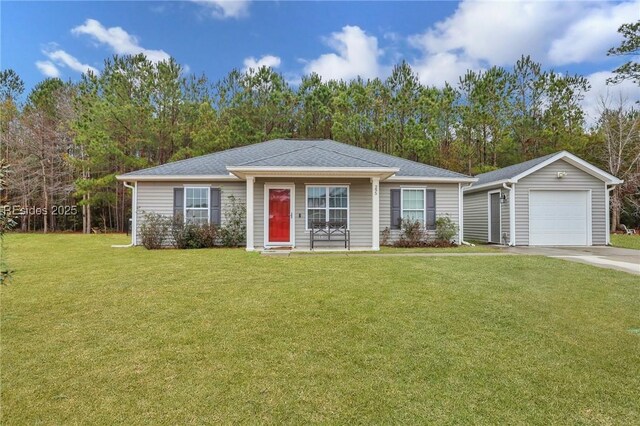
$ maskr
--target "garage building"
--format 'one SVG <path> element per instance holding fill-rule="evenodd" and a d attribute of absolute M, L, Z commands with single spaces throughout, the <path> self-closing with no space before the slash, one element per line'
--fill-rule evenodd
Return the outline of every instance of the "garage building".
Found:
<path fill-rule="evenodd" d="M 479 181 L 464 189 L 463 203 L 464 239 L 514 246 L 585 246 L 609 244 L 609 200 L 610 190 L 623 181 L 566 151 L 563 151 L 476 176 Z"/>

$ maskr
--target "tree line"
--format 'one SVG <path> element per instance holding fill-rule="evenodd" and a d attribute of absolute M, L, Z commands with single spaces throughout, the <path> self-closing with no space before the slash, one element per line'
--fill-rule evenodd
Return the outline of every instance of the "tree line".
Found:
<path fill-rule="evenodd" d="M 468 174 L 477 174 L 565 149 L 626 180 L 624 185 L 613 192 L 613 228 L 621 219 L 634 226 L 640 222 L 638 191 L 640 183 L 640 123 L 637 109 L 621 100 L 603 103 L 596 125 L 586 129 L 582 99 L 590 88 L 586 77 L 544 70 L 543 66 L 525 55 L 510 68 L 492 67 L 484 71 L 468 71 L 455 82 L 440 88 L 423 85 L 407 62 L 397 64 L 387 79 L 325 81 L 316 74 L 304 75 L 298 85 L 289 84 L 282 75 L 267 67 L 244 71 L 234 70 L 216 82 L 203 75 L 188 75 L 176 60 L 153 63 L 143 55 L 115 56 L 105 61 L 101 74 L 85 73 L 78 83 L 52 78 L 41 81 L 24 97 L 24 83 L 12 69 L 0 72 L 1 140 L 3 161 L 10 166 L 2 202 L 30 208 L 19 217 L 19 228 L 24 231 L 101 230 L 125 231 L 131 212 L 131 196 L 127 189 L 116 181 L 115 176 L 133 170 L 276 138 L 327 138 Z M 632 24 L 624 43 L 610 54 L 638 51 L 638 24 Z M 630 79 L 638 84 L 637 67 L 631 66 L 621 70 L 615 78 Z M 59 209 L 66 206 L 78 206 L 73 210 Z"/>

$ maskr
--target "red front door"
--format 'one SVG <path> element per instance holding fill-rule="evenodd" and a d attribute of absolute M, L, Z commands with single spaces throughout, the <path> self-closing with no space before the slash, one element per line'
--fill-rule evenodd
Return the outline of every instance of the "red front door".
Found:
<path fill-rule="evenodd" d="M 290 189 L 282 188 L 269 188 L 269 242 L 276 243 L 287 243 L 291 241 L 290 229 L 291 213 L 291 194 Z"/>

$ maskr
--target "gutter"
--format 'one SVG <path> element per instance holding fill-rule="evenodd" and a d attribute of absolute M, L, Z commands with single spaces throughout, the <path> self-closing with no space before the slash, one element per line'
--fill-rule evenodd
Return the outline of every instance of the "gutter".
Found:
<path fill-rule="evenodd" d="M 605 224 L 606 228 L 606 234 L 605 245 L 610 246 L 611 220 L 610 202 L 611 192 L 615 189 L 616 185 L 614 184 L 609 187 L 609 183 L 605 184 L 606 194 L 605 198 L 606 198 L 605 202 L 606 218 Z"/>
<path fill-rule="evenodd" d="M 204 181 L 243 181 L 235 176 L 230 174 L 226 175 L 140 175 L 126 174 L 124 175 L 117 175 L 115 179 L 126 182 L 149 181 L 155 182 L 164 181 L 191 181 L 195 182 Z"/>
<path fill-rule="evenodd" d="M 123 183 L 125 187 L 132 189 L 132 224 L 131 228 L 132 243 L 125 245 L 112 245 L 111 248 L 127 248 L 135 246 L 137 237 L 137 222 L 136 218 L 137 214 L 137 183 L 134 182 L 134 185 L 130 185 L 125 180 Z"/>
<path fill-rule="evenodd" d="M 515 187 L 516 183 L 512 183 L 511 187 L 507 186 L 507 184 L 503 182 L 502 187 L 509 191 L 509 246 L 515 246 Z"/>

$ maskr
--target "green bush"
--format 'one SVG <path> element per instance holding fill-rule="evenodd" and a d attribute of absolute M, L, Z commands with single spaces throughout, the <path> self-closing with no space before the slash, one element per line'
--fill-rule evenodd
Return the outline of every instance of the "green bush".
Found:
<path fill-rule="evenodd" d="M 224 212 L 225 216 L 224 224 L 219 231 L 222 244 L 227 247 L 237 247 L 245 243 L 246 233 L 246 207 L 244 204 L 237 201 L 234 196 L 228 196 L 229 203 Z"/>
<path fill-rule="evenodd" d="M 184 223 L 181 216 L 174 219 L 171 226 L 172 245 L 176 248 L 181 249 L 195 249 L 216 247 L 218 240 L 218 227 L 212 224 L 204 224 L 200 225 L 191 223 Z"/>
<path fill-rule="evenodd" d="M 458 232 L 458 226 L 451 219 L 447 214 L 436 219 L 436 240 L 439 241 L 451 242 L 453 238 Z"/>
<path fill-rule="evenodd" d="M 424 226 L 420 221 L 414 220 L 402 219 L 401 224 L 401 233 L 398 239 L 394 242 L 394 246 L 401 247 L 415 247 L 424 246 L 426 243 L 426 234 Z"/>
<path fill-rule="evenodd" d="M 386 246 L 390 243 L 389 242 L 391 235 L 391 231 L 389 227 L 385 227 L 383 231 L 381 231 L 381 238 L 380 243 L 382 246 Z"/>
<path fill-rule="evenodd" d="M 155 213 L 145 213 L 143 217 L 143 222 L 139 229 L 142 245 L 148 249 L 161 249 L 166 239 L 171 226 L 170 219 L 162 215 Z"/>

